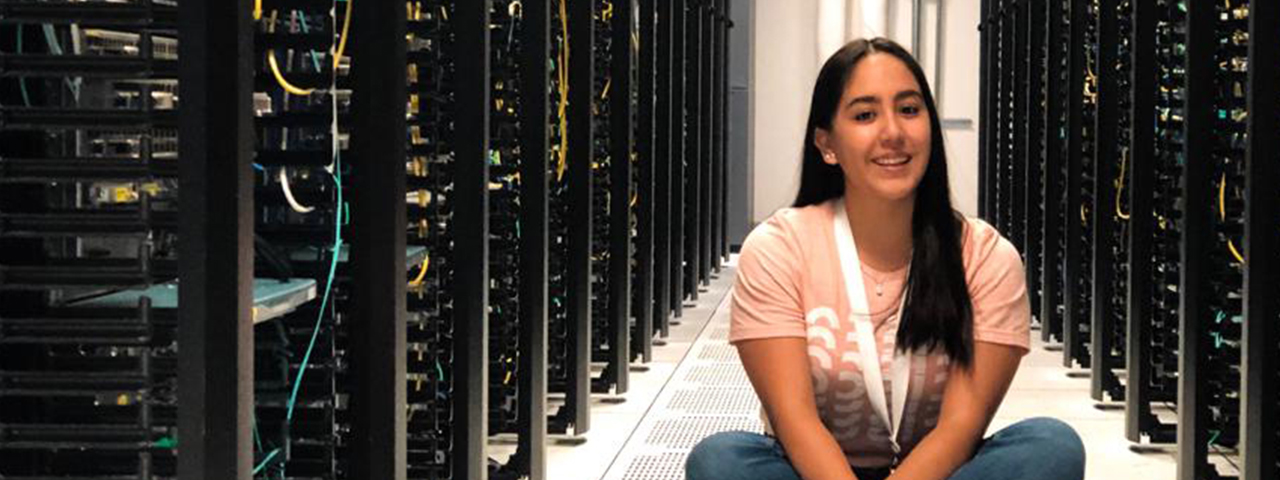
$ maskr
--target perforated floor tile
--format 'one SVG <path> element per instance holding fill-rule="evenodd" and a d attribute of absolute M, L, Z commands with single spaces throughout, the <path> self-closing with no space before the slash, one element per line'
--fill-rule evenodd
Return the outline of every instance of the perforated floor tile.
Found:
<path fill-rule="evenodd" d="M 682 380 L 689 383 L 701 384 L 707 386 L 750 386 L 749 380 L 740 364 L 729 364 L 699 364 L 690 369 Z"/>
<path fill-rule="evenodd" d="M 730 345 L 724 344 L 706 344 L 699 353 L 698 360 L 709 361 L 719 363 L 725 363 L 740 364 L 740 360 L 736 348 Z"/>
<path fill-rule="evenodd" d="M 743 416 L 755 415 L 759 411 L 760 403 L 758 398 L 753 389 L 741 387 L 707 387 L 698 389 L 689 389 L 676 391 L 671 400 L 667 405 L 667 411 L 689 414 L 734 415 Z"/>
<path fill-rule="evenodd" d="M 644 455 L 635 457 L 627 468 L 622 480 L 684 480 L 685 476 L 684 464 L 686 457 L 686 452 L 670 452 L 654 455 Z"/>
<path fill-rule="evenodd" d="M 681 417 L 659 420 L 645 441 L 648 445 L 687 451 L 703 439 L 716 433 L 739 430 L 753 432 L 763 432 L 763 426 L 759 419 L 747 416 L 736 416 L 730 417 L 720 416 L 685 415 Z"/>

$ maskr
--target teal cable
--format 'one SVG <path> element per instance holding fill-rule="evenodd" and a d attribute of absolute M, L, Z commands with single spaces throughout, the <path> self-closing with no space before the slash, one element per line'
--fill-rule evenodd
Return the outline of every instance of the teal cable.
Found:
<path fill-rule="evenodd" d="M 25 107 L 31 107 L 31 103 L 28 91 L 25 77 L 19 77 L 19 84 Z M 16 53 L 20 54 L 23 53 L 23 24 L 17 25 Z"/>
<path fill-rule="evenodd" d="M 304 12 L 294 10 L 301 18 L 301 27 L 304 34 L 309 33 L 309 22 Z M 317 73 L 321 72 L 321 68 L 318 60 L 319 52 L 312 50 L 310 52 L 314 68 Z"/>
<path fill-rule="evenodd" d="M 51 52 L 55 55 L 61 56 L 65 53 L 57 39 L 55 27 L 51 24 L 42 24 L 45 39 Z M 80 80 L 76 79 L 64 78 L 64 81 L 73 95 L 74 99 L 78 102 L 80 97 Z"/>
<path fill-rule="evenodd" d="M 343 198 L 341 178 L 341 159 L 339 150 L 334 151 L 335 167 L 332 175 L 337 191 L 337 206 L 335 210 L 335 242 L 333 248 L 332 258 L 321 306 L 317 318 L 310 341 L 294 383 L 287 407 L 286 422 L 291 421 L 296 403 L 296 399 L 304 375 L 308 367 L 310 357 L 314 349 L 330 296 L 340 255 L 342 240 L 341 234 L 342 226 L 342 215 L 345 204 Z"/>
<path fill-rule="evenodd" d="M 273 450 L 256 466 L 252 472 L 253 475 L 257 475 L 262 469 L 266 467 L 271 460 L 281 452 L 279 448 Z"/>

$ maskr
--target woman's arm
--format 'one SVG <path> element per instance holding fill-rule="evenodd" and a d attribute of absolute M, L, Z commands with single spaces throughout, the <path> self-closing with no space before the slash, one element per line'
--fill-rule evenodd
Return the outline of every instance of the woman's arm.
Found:
<path fill-rule="evenodd" d="M 839 445 L 820 419 L 814 398 L 806 340 L 802 338 L 769 338 L 741 341 L 736 344 L 744 367 L 763 405 L 774 431 L 793 466 L 804 480 L 847 480 L 856 479 Z"/>
<path fill-rule="evenodd" d="M 945 390 L 938 424 L 912 451 L 892 475 L 890 480 L 943 480 L 970 459 L 1006 393 L 1019 365 L 1023 350 L 1017 347 L 985 342 L 974 342 L 973 362 L 971 368 L 967 370 L 953 364 Z"/>

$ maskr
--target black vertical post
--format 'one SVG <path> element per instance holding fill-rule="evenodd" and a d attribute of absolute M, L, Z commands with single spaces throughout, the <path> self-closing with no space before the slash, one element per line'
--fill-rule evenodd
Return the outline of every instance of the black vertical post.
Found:
<path fill-rule="evenodd" d="M 1117 190 L 1114 182 L 1120 157 L 1118 131 L 1119 87 L 1116 68 L 1119 44 L 1119 17 L 1116 0 L 1099 0 L 1099 20 L 1097 76 L 1097 106 L 1095 118 L 1094 166 L 1094 199 L 1092 211 L 1092 265 L 1093 279 L 1092 283 L 1091 364 L 1091 397 L 1095 400 L 1104 401 L 1104 391 L 1114 379 L 1112 372 L 1112 337 L 1115 321 L 1111 299 L 1114 293 L 1115 262 L 1113 232 L 1118 227 L 1112 206 L 1116 205 Z"/>
<path fill-rule="evenodd" d="M 719 25 L 719 41 L 718 45 L 720 78 L 719 85 L 719 101 L 720 135 L 718 162 L 719 168 L 720 196 L 719 249 L 720 257 L 716 265 L 728 260 L 730 253 L 729 238 L 727 233 L 729 209 L 729 151 L 730 118 L 729 113 L 730 69 L 730 55 L 729 40 L 732 15 L 731 2 L 727 0 L 720 0 L 722 16 Z"/>
<path fill-rule="evenodd" d="M 228 5 L 210 2 L 183 2 L 177 10 L 181 33 L 179 83 L 183 114 L 179 118 L 179 179 L 183 196 L 179 227 L 179 263 L 181 320 L 179 324 L 178 419 L 182 440 L 182 454 L 178 458 L 178 475 L 186 480 L 249 480 L 253 466 L 251 435 L 254 373 L 252 305 L 253 262 L 252 115 L 254 30 L 251 20 L 252 2 L 240 0 Z"/>
<path fill-rule="evenodd" d="M 456 164 L 454 194 L 456 238 L 466 240 L 455 243 L 454 273 L 454 355 L 456 371 L 454 375 L 454 478 L 483 480 L 487 477 L 488 459 L 485 450 L 488 428 L 488 260 L 489 212 L 488 197 L 489 105 L 489 55 L 456 55 Z M 458 45 L 469 45 L 481 52 L 488 52 L 490 0 L 474 0 L 456 3 L 454 16 L 456 41 Z"/>
<path fill-rule="evenodd" d="M 1029 73 L 1026 11 L 1030 10 L 1027 1 L 1010 4 L 1008 20 L 1012 34 L 1009 49 L 1012 62 L 1009 66 L 1012 82 L 1007 90 L 1012 106 L 1010 118 L 1012 123 L 1011 154 L 1008 159 L 1010 173 L 1009 178 L 1010 194 L 1006 199 L 1010 214 L 1006 221 L 1012 241 L 1024 258 L 1029 254 L 1026 241 L 1025 229 L 1028 209 L 1025 201 L 1028 182 L 1027 172 L 1029 160 L 1027 153 L 1027 126 L 1030 120 L 1027 114 L 1027 78 Z"/>
<path fill-rule="evenodd" d="M 712 14 L 709 21 L 711 43 L 710 56 L 712 78 L 711 85 L 712 99 L 710 108 L 712 140 L 711 145 L 710 189 L 711 223 L 709 233 L 709 253 L 710 275 L 720 273 L 723 207 L 721 195 L 721 156 L 723 137 L 723 119 L 720 114 L 723 73 L 721 66 L 724 54 L 721 42 L 721 24 L 724 17 L 723 0 L 713 0 Z"/>
<path fill-rule="evenodd" d="M 702 124 L 703 120 L 701 103 L 703 99 L 702 58 L 701 32 L 702 28 L 703 0 L 686 0 L 685 66 L 686 84 L 685 91 L 686 135 L 685 154 L 687 178 L 685 192 L 686 217 L 685 222 L 685 291 L 691 300 L 698 301 L 698 288 L 702 279 L 700 275 L 701 231 L 700 226 L 703 220 L 702 199 L 702 161 L 701 148 L 703 143 Z"/>
<path fill-rule="evenodd" d="M 1201 370 L 1206 349 L 1205 319 L 1210 318 L 1205 295 L 1209 285 L 1206 277 L 1212 274 L 1205 255 L 1213 236 L 1210 213 L 1212 163 L 1210 159 L 1214 140 L 1214 105 L 1215 91 L 1216 7 L 1213 3 L 1187 2 L 1186 60 L 1186 94 L 1184 98 L 1184 141 L 1185 174 L 1182 179 L 1184 195 L 1184 215 L 1182 228 L 1179 294 L 1180 300 L 1180 320 L 1177 443 L 1179 447 L 1177 469 L 1179 479 L 1188 480 L 1206 478 L 1210 475 L 1207 460 L 1208 437 L 1207 382 L 1202 379 L 1214 373 Z"/>
<path fill-rule="evenodd" d="M 1087 11 L 1088 0 L 1072 0 L 1071 9 L 1068 74 L 1069 78 L 1067 93 L 1069 103 L 1067 177 L 1066 187 L 1067 199 L 1064 218 L 1066 234 L 1065 270 L 1063 291 L 1065 310 L 1063 324 L 1063 354 L 1064 366 L 1072 368 L 1083 342 L 1080 326 L 1084 319 L 1079 317 L 1076 304 L 1079 296 L 1078 278 L 1081 274 L 1081 237 L 1083 233 L 1079 216 L 1082 167 L 1081 163 L 1084 122 L 1083 115 L 1085 71 L 1085 34 L 1089 15 Z"/>
<path fill-rule="evenodd" d="M 351 188 L 352 232 L 351 256 L 352 272 L 352 317 L 360 320 L 350 323 L 350 370 L 353 383 L 349 410 L 351 414 L 350 474 L 357 478 L 405 479 L 407 474 L 406 413 L 406 342 L 407 318 L 406 237 L 403 232 L 407 223 L 405 149 L 407 81 L 406 70 L 406 9 L 396 3 L 356 2 L 352 6 L 352 101 L 351 150 L 354 156 Z"/>
<path fill-rule="evenodd" d="M 709 283 L 712 260 L 712 225 L 716 218 L 713 197 L 713 146 L 715 142 L 715 118 L 713 114 L 715 73 L 713 68 L 715 51 L 712 32 L 714 12 L 712 0 L 703 0 L 700 16 L 700 56 L 702 89 L 700 96 L 701 100 L 699 112 L 701 133 L 699 163 L 700 172 L 699 201 L 700 220 L 698 225 L 700 242 L 699 257 L 699 277 L 701 285 Z"/>
<path fill-rule="evenodd" d="M 673 100 L 672 62 L 673 11 L 673 1 L 659 1 L 657 6 L 656 51 L 656 68 L 655 149 L 652 157 L 655 163 L 654 202 L 655 250 L 655 290 L 655 324 L 662 337 L 668 337 L 670 316 L 678 303 L 674 293 L 679 287 L 672 267 L 675 229 L 673 225 L 675 192 L 672 173 L 674 165 L 675 150 L 671 147 L 674 141 Z"/>
<path fill-rule="evenodd" d="M 580 435 L 590 429 L 590 417 L 591 289 L 592 217 L 592 154 L 593 126 L 592 111 L 594 71 L 594 27 L 595 1 L 576 1 L 568 4 L 569 48 L 571 53 L 569 64 L 568 144 L 569 208 L 569 259 L 568 295 L 570 326 L 569 336 L 572 340 L 572 380 L 568 387 L 566 401 L 575 406 L 574 433 Z"/>
<path fill-rule="evenodd" d="M 991 181 L 988 175 L 988 164 L 990 160 L 989 140 L 992 136 L 990 130 L 991 126 L 990 117 L 991 113 L 990 82 L 990 71 L 994 63 L 991 54 L 990 45 L 992 41 L 993 30 L 991 26 L 990 0 L 981 0 L 981 6 L 979 30 L 980 34 L 980 63 L 979 82 L 980 108 L 979 121 L 978 212 L 978 216 L 985 219 L 990 219 L 988 212 L 987 205 L 991 187 Z"/>
<path fill-rule="evenodd" d="M 637 264 L 639 280 L 636 315 L 638 338 L 633 341 L 639 350 L 635 351 L 645 363 L 652 359 L 652 341 L 654 334 L 654 276 L 655 271 L 654 250 L 656 225 L 654 211 L 656 202 L 654 197 L 655 155 L 654 139 L 655 113 L 654 83 L 655 77 L 655 9 L 654 0 L 639 0 L 639 30 L 640 44 L 638 69 L 638 137 L 636 141 L 640 171 L 638 199 L 638 259 Z"/>
<path fill-rule="evenodd" d="M 1256 1 L 1250 3 L 1250 32 L 1247 110 L 1251 113 L 1248 120 L 1248 143 L 1246 155 L 1245 251 L 1243 356 L 1241 426 L 1241 480 L 1260 480 L 1280 478 L 1277 459 L 1278 402 L 1280 398 L 1276 381 L 1278 364 L 1276 349 L 1280 342 L 1277 332 L 1280 307 L 1274 291 L 1280 280 L 1280 235 L 1276 228 L 1280 221 L 1280 198 L 1275 187 L 1280 181 L 1280 141 L 1275 137 L 1280 130 L 1280 84 L 1280 56 L 1268 36 L 1280 30 L 1280 6 L 1274 2 Z"/>
<path fill-rule="evenodd" d="M 1152 238 L 1155 228 L 1152 198 L 1155 180 L 1156 104 L 1158 80 L 1155 57 L 1149 53 L 1155 51 L 1156 26 L 1158 20 L 1155 0 L 1136 0 L 1134 7 L 1133 44 L 1130 50 L 1131 60 L 1131 148 L 1130 153 L 1131 171 L 1129 179 L 1130 196 L 1129 277 L 1126 341 L 1126 404 L 1125 435 L 1130 442 L 1140 442 L 1146 420 L 1151 414 L 1148 389 L 1152 376 L 1150 334 L 1152 307 L 1152 286 L 1153 264 Z"/>
<path fill-rule="evenodd" d="M 671 257 L 670 298 L 674 316 L 678 318 L 683 315 L 683 301 L 687 295 L 684 269 L 686 237 L 685 219 L 686 215 L 686 170 L 684 162 L 688 140 L 685 134 L 687 110 L 686 86 L 692 86 L 686 65 L 688 51 L 685 45 L 689 0 L 671 0 L 671 17 L 672 29 L 671 52 L 672 56 L 671 75 L 671 177 L 670 181 L 671 195 Z"/>
<path fill-rule="evenodd" d="M 1048 81 L 1045 123 L 1045 167 L 1046 181 L 1044 187 L 1045 210 L 1042 224 L 1044 244 L 1044 262 L 1041 269 L 1042 299 L 1040 313 L 1042 323 L 1041 340 L 1047 343 L 1062 331 L 1062 316 L 1058 310 L 1058 291 L 1063 285 L 1063 265 L 1059 260 L 1063 253 L 1058 241 L 1062 234 L 1062 224 L 1057 221 L 1062 214 L 1061 198 L 1066 194 L 1060 173 L 1064 163 L 1062 129 L 1062 100 L 1065 90 L 1060 74 L 1063 48 L 1060 42 L 1064 26 L 1062 22 L 1063 2 L 1059 1 L 1045 2 L 1047 10 Z"/>
<path fill-rule="evenodd" d="M 608 377 L 614 380 L 616 394 L 622 394 L 628 390 L 629 364 L 630 359 L 629 348 L 631 285 L 630 265 L 632 246 L 630 238 L 631 225 L 629 204 L 632 196 L 631 179 L 632 175 L 631 154 L 633 133 L 631 109 L 632 77 L 632 47 L 631 32 L 634 0 L 621 0 L 613 12 L 610 72 L 613 92 L 610 97 L 610 147 L 611 153 L 610 235 L 609 298 L 610 360 Z"/>
<path fill-rule="evenodd" d="M 991 148 L 991 162 L 987 165 L 991 172 L 992 195 L 987 199 L 993 203 L 987 212 L 991 217 L 997 228 L 1003 234 L 1010 233 L 1005 227 L 1005 204 L 1007 192 L 1005 169 L 1006 165 L 1005 149 L 1010 136 L 1007 127 L 1009 123 L 1009 97 L 1004 96 L 1009 84 L 1009 35 L 1009 22 L 1006 18 L 1010 0 L 1000 0 L 998 11 L 992 14 L 995 19 L 995 43 L 992 48 L 996 61 L 995 73 L 997 77 L 992 79 L 997 110 L 991 112 L 996 124 L 992 129 Z"/>
<path fill-rule="evenodd" d="M 1039 207 L 1043 198 L 1044 146 L 1044 110 L 1041 104 L 1049 99 L 1043 96 L 1044 54 L 1047 46 L 1044 35 L 1043 8 L 1032 1 L 1023 6 L 1025 41 L 1027 48 L 1028 71 L 1024 103 L 1026 114 L 1026 161 L 1025 218 L 1022 229 L 1026 239 L 1025 251 L 1028 291 L 1033 314 L 1040 316 L 1041 329 L 1045 331 L 1045 319 L 1041 314 L 1040 304 L 1043 300 L 1040 271 L 1043 267 L 1041 227 L 1043 223 L 1043 210 Z"/>
<path fill-rule="evenodd" d="M 996 124 L 992 132 L 996 135 L 993 140 L 993 160 L 990 166 L 992 170 L 991 176 L 995 187 L 991 199 L 993 203 L 991 210 L 996 227 L 1003 234 L 1008 234 L 1006 208 L 1008 189 L 1006 171 L 1008 159 L 1006 153 L 1008 140 L 1009 110 L 1007 93 L 1010 73 L 1009 44 L 1011 40 L 1009 33 L 1009 22 L 1007 18 L 1010 0 L 1001 0 L 999 4 L 999 10 L 994 13 L 996 20 L 997 42 L 994 48 L 997 61 L 996 74 L 994 81 L 996 107 L 994 117 Z"/>
<path fill-rule="evenodd" d="M 546 479 L 547 389 L 548 350 L 549 200 L 548 154 L 550 146 L 550 111 L 547 92 L 550 87 L 550 70 L 546 61 L 520 62 L 521 99 L 520 222 L 521 228 L 520 247 L 520 356 L 518 360 L 519 420 L 518 458 L 525 463 L 517 466 L 533 480 Z M 551 16 L 551 0 L 523 0 L 523 16 L 519 32 L 522 58 L 534 59 L 547 58 L 551 52 L 550 28 Z"/>

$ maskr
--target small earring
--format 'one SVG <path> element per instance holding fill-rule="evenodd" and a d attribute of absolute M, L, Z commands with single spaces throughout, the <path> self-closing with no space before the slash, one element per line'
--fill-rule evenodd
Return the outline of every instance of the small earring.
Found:
<path fill-rule="evenodd" d="M 824 155 L 824 160 L 828 163 L 836 163 L 835 156 L 834 154 L 830 152 L 826 152 Z"/>

